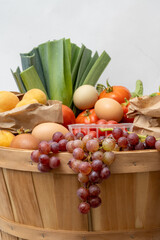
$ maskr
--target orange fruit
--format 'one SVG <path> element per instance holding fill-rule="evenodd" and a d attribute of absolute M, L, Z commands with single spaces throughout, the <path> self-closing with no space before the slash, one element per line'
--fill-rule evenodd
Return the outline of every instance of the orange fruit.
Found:
<path fill-rule="evenodd" d="M 24 94 L 23 99 L 23 100 L 26 99 L 24 100 L 29 99 L 36 99 L 39 103 L 44 104 L 46 104 L 47 100 L 47 96 L 46 95 L 42 90 L 34 88 L 34 89 L 29 90 Z"/>
<path fill-rule="evenodd" d="M 0 130 L 0 146 L 9 147 L 14 137 L 15 139 L 15 137 L 10 131 L 6 130 Z"/>
<path fill-rule="evenodd" d="M 23 100 L 19 101 L 17 105 L 14 107 L 17 107 L 15 108 L 20 107 L 28 104 L 37 103 L 39 102 L 35 99 L 21 99 Z"/>
<path fill-rule="evenodd" d="M 19 99 L 14 93 L 7 91 L 0 91 L 0 112 L 3 112 L 8 111 L 12 109 L 16 106 L 19 101 Z"/>

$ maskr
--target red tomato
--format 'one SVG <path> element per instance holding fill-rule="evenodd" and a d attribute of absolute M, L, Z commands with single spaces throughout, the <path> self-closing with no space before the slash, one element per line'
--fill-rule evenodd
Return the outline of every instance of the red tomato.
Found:
<path fill-rule="evenodd" d="M 82 112 L 78 115 L 76 119 L 76 123 L 87 124 L 96 123 L 99 119 L 96 114 L 94 109 L 86 109 L 86 110 Z"/>
<path fill-rule="evenodd" d="M 130 102 L 127 100 L 125 100 L 125 102 L 121 104 L 121 105 L 123 109 L 124 114 L 122 119 L 121 122 L 126 123 L 133 123 L 134 119 L 135 118 L 128 118 L 127 114 L 129 105 L 130 105 Z"/>
<path fill-rule="evenodd" d="M 114 120 L 112 120 L 106 121 L 105 119 L 101 119 L 97 121 L 97 124 L 103 124 L 101 125 L 106 124 L 116 124 L 119 123 Z M 99 136 L 105 136 L 105 132 L 102 132 L 99 128 L 98 131 Z M 107 126 L 106 127 L 107 129 Z M 108 130 L 108 132 L 109 132 L 109 131 Z"/>
<path fill-rule="evenodd" d="M 107 124 L 107 121 L 105 119 L 101 119 L 97 121 L 96 124 Z"/>
<path fill-rule="evenodd" d="M 89 134 L 90 135 L 94 138 L 98 137 L 97 136 L 97 135 L 96 131 L 90 131 Z"/>
<path fill-rule="evenodd" d="M 67 106 L 62 104 L 62 108 L 63 120 L 63 127 L 64 125 L 67 129 L 68 127 L 68 125 L 71 124 L 75 124 L 76 121 L 75 116 L 72 110 Z"/>
<path fill-rule="evenodd" d="M 125 98 L 129 100 L 131 96 L 131 93 L 130 92 L 126 87 L 122 86 L 110 86 L 108 82 L 107 83 L 107 88 L 106 88 L 100 93 L 99 98 L 99 99 L 104 98 L 111 98 L 119 102 L 120 104 L 124 102 L 125 100 Z"/>
<path fill-rule="evenodd" d="M 118 124 L 118 122 L 114 120 L 111 120 L 107 121 L 107 124 Z"/>
<path fill-rule="evenodd" d="M 80 132 L 84 134 L 82 135 L 87 135 L 88 133 L 87 129 L 86 128 L 78 129 L 80 128 L 75 128 L 74 130 L 73 128 L 73 133 L 76 137 L 76 134 Z"/>
<path fill-rule="evenodd" d="M 95 123 L 97 124 L 104 125 L 102 124 L 107 124 L 107 121 L 104 119 L 100 119 Z M 98 131 L 98 135 L 101 136 L 105 136 L 105 132 L 102 132 L 99 128 Z"/>

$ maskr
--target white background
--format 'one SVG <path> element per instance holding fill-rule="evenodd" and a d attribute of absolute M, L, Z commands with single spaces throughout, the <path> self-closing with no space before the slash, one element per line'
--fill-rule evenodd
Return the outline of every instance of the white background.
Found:
<path fill-rule="evenodd" d="M 100 55 L 104 49 L 110 55 L 111 60 L 98 82 L 105 84 L 107 77 L 112 85 L 122 85 L 127 87 L 130 91 L 134 91 L 136 80 L 142 79 L 144 87 L 144 94 L 148 94 L 158 90 L 160 83 L 160 0 L 25 0 L 0 0 L 0 90 L 18 91 L 18 89 L 9 69 L 15 71 L 18 65 L 21 69 L 20 53 L 27 52 L 41 43 L 50 40 L 64 38 L 70 38 L 72 42 L 80 46 L 83 44 L 94 52 L 97 50 Z"/>

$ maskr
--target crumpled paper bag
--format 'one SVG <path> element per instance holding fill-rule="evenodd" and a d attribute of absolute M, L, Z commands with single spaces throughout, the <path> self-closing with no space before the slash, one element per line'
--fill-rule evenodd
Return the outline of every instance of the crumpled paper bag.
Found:
<path fill-rule="evenodd" d="M 63 123 L 62 106 L 62 102 L 55 100 L 48 100 L 46 105 L 45 105 L 38 103 L 31 104 L 12 109 L 12 110 L 0 113 L 0 129 L 3 130 L 8 130 L 15 134 L 16 132 L 17 134 L 17 130 L 23 128 L 24 130 L 28 130 L 28 128 L 30 133 L 34 127 L 40 123 L 49 122 Z"/>
<path fill-rule="evenodd" d="M 160 137 L 160 95 L 157 95 L 157 96 L 150 97 L 152 96 L 147 96 L 137 97 L 130 100 L 130 103 L 127 115 L 129 116 L 127 117 L 134 117 L 133 127 L 133 131 L 139 134 L 146 135 L 152 135 L 156 137 Z"/>

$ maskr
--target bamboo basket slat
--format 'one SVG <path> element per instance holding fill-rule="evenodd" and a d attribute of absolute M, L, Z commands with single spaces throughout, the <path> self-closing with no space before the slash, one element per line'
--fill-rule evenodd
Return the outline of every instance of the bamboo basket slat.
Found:
<path fill-rule="evenodd" d="M 112 174 L 109 179 L 100 184 L 102 203 L 100 207 L 91 210 L 90 214 L 86 215 L 80 214 L 77 208 L 80 201 L 76 194 L 80 184 L 77 179 L 77 175 L 69 168 L 67 164 L 72 155 L 65 152 L 57 155 L 61 160 L 61 167 L 48 173 L 40 173 L 37 169 L 37 164 L 31 162 L 30 155 L 32 151 L 7 148 L 0 148 L 0 200 L 4 203 L 0 205 L 0 220 L 1 240 L 9 239 L 14 240 L 65 240 L 105 240 L 129 240 L 133 239 L 140 240 L 160 240 L 160 234 L 160 153 L 155 150 L 134 151 L 126 152 L 116 152 L 116 158 L 110 169 Z"/>

